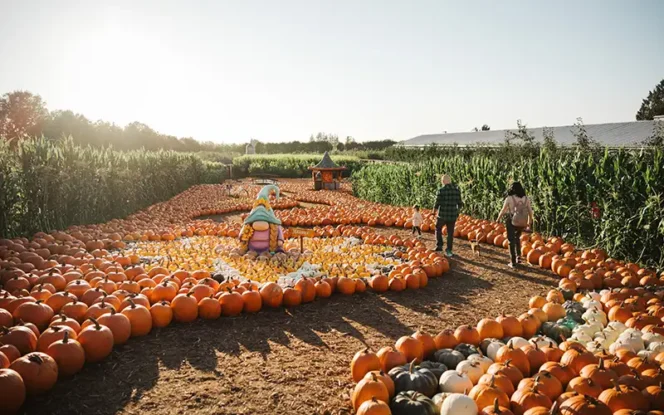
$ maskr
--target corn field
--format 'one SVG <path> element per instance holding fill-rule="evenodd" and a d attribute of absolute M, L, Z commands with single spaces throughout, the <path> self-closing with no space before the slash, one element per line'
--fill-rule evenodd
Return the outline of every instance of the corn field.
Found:
<path fill-rule="evenodd" d="M 37 231 L 59 230 L 75 224 L 97 223 L 125 216 L 157 202 L 165 200 L 198 183 L 218 183 L 226 172 L 221 164 L 203 161 L 193 154 L 168 151 L 137 151 L 125 152 L 76 146 L 71 139 L 55 141 L 43 138 L 23 140 L 12 149 L 6 140 L 0 140 L 0 236 L 7 237 L 32 234 Z"/>
<path fill-rule="evenodd" d="M 603 247 L 614 257 L 643 263 L 664 269 L 664 149 L 643 150 L 541 152 L 537 155 L 509 161 L 479 153 L 436 158 L 405 165 L 369 165 L 353 174 L 353 188 L 358 196 L 372 201 L 401 205 L 419 204 L 425 208 L 432 208 L 441 173 L 449 173 L 460 186 L 465 206 L 463 212 L 479 218 L 495 220 L 504 199 L 508 185 L 513 180 L 521 181 L 534 205 L 536 230 L 547 235 L 560 236 L 580 247 Z M 593 212 L 593 205 L 600 209 Z"/>
<path fill-rule="evenodd" d="M 308 169 L 309 166 L 316 165 L 322 158 L 322 154 L 299 154 L 295 155 L 281 154 L 275 155 L 246 155 L 233 159 L 233 175 L 241 177 L 268 175 L 286 178 L 301 178 L 308 177 L 312 174 Z M 343 176 L 349 176 L 353 171 L 358 169 L 362 163 L 359 158 L 350 156 L 338 156 L 332 155 L 331 157 L 338 165 L 348 167 Z"/>

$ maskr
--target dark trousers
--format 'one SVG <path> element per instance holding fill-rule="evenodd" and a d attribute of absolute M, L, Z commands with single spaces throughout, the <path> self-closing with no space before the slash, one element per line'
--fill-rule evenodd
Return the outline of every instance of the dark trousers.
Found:
<path fill-rule="evenodd" d="M 443 244 L 443 236 L 442 229 L 445 225 L 447 229 L 447 250 L 451 252 L 453 248 L 453 238 L 455 226 L 455 221 L 450 221 L 446 222 L 439 218 L 437 219 L 435 231 L 437 245 L 436 248 L 438 250 L 442 250 Z"/>
<path fill-rule="evenodd" d="M 521 246 L 520 237 L 523 229 L 515 227 L 509 218 L 506 223 L 507 235 L 508 240 L 509 244 L 510 255 L 512 264 L 516 264 L 517 260 L 521 253 Z"/>
<path fill-rule="evenodd" d="M 422 235 L 421 230 L 419 226 L 413 226 L 412 229 L 412 233 L 413 235 L 417 232 L 420 235 Z"/>

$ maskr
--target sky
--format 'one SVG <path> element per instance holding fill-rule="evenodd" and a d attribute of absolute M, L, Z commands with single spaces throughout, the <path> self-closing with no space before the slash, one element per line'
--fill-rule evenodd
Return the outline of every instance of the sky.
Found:
<path fill-rule="evenodd" d="M 50 110 L 66 109 L 122 125 L 139 120 L 161 133 L 221 143 L 245 142 L 252 138 L 264 141 L 307 140 L 312 133 L 323 132 L 355 137 L 359 141 L 387 139 L 404 140 L 421 134 L 467 131 L 486 123 L 493 129 L 514 128 L 519 118 L 529 127 L 571 125 L 581 116 L 586 124 L 633 120 L 643 98 L 664 76 L 664 0 L 459 1 L 427 0 L 156 0 L 75 1 L 71 0 L 0 0 L 0 93 L 23 89 L 41 95 Z"/>

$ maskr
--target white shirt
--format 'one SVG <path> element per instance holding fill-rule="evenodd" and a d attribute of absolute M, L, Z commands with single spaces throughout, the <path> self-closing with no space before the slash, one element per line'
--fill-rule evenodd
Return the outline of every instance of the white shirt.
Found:
<path fill-rule="evenodd" d="M 419 211 L 415 211 L 413 214 L 411 221 L 412 221 L 413 226 L 415 226 L 420 227 L 423 222 L 423 218 L 420 212 Z"/>
<path fill-rule="evenodd" d="M 521 203 L 525 203 L 528 210 L 532 215 L 533 212 L 530 200 L 527 196 L 522 198 L 515 196 L 508 196 L 504 202 L 503 208 L 510 214 L 514 214 L 515 205 L 515 201 Z"/>

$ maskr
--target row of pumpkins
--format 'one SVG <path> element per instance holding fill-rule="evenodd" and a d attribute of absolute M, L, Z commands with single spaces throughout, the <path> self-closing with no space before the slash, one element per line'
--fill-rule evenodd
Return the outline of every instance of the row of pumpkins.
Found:
<path fill-rule="evenodd" d="M 554 290 L 545 297 L 533 297 L 530 301 L 530 310 L 519 317 L 501 315 L 495 319 L 484 318 L 475 326 L 461 326 L 454 330 L 444 330 L 434 337 L 419 329 L 414 335 L 401 337 L 393 347 L 384 347 L 375 354 L 365 349 L 357 352 L 350 365 L 352 379 L 357 383 L 352 393 L 352 406 L 357 415 L 491 415 L 495 414 L 538 415 L 552 414 L 567 415 L 626 415 L 635 414 L 664 415 L 664 290 L 652 291 L 639 288 L 576 294 L 573 299 L 560 304 L 562 292 Z M 561 314 L 548 312 L 552 303 L 567 311 Z M 624 304 L 632 304 L 631 315 L 628 319 Z"/>
<path fill-rule="evenodd" d="M 227 280 L 204 270 L 172 272 L 163 266 L 141 266 L 138 255 L 112 256 L 96 248 L 91 252 L 78 252 L 51 253 L 48 247 L 56 241 L 54 235 L 43 234 L 26 245 L 21 239 L 0 241 L 0 252 L 9 252 L 9 245 L 13 254 L 4 258 L 13 265 L 0 270 L 0 413 L 10 413 L 19 409 L 26 396 L 43 393 L 51 389 L 59 377 L 70 376 L 80 371 L 85 362 L 97 362 L 109 355 L 115 345 L 123 344 L 133 337 L 146 335 L 155 327 L 165 327 L 173 321 L 190 322 L 197 318 L 214 319 L 224 316 L 235 316 L 243 312 L 254 313 L 265 307 L 291 307 L 310 302 L 317 297 L 328 297 L 335 292 L 347 295 L 372 289 L 377 292 L 426 286 L 429 277 L 437 277 L 450 268 L 447 260 L 419 244 L 400 253 L 402 263 L 396 266 L 390 275 L 375 275 L 369 279 L 340 277 L 301 278 L 291 287 L 283 287 L 273 282 L 262 284 L 234 279 Z M 20 264 L 30 264 L 29 273 L 22 270 Z M 391 244 L 398 242 L 397 237 L 388 237 L 387 242 Z"/>

